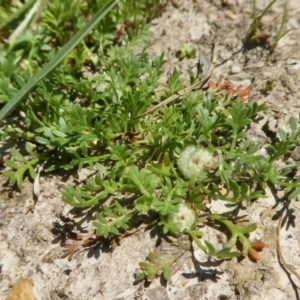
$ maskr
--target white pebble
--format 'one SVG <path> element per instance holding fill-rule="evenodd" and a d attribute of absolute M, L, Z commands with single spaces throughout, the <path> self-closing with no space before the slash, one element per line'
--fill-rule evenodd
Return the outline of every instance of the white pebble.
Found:
<path fill-rule="evenodd" d="M 7 206 L 5 203 L 0 203 L 0 210 L 4 210 Z"/>
<path fill-rule="evenodd" d="M 241 73 L 242 70 L 240 66 L 236 65 L 232 65 L 231 68 L 231 72 L 232 74 L 236 74 Z"/>

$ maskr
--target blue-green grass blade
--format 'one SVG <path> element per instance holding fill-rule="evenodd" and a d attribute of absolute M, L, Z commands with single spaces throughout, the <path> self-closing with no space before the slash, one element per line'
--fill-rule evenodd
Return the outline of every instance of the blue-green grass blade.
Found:
<path fill-rule="evenodd" d="M 68 43 L 64 45 L 47 65 L 33 76 L 14 96 L 0 111 L 0 122 L 9 114 L 20 101 L 30 92 L 33 87 L 47 75 L 68 55 L 80 42 L 110 10 L 115 6 L 118 0 L 112 0 L 101 10 L 79 31 L 70 39 Z"/>
<path fill-rule="evenodd" d="M 33 6 L 36 1 L 37 0 L 32 0 L 28 1 L 13 14 L 5 21 L 2 23 L 0 23 L 0 31 L 4 29 L 4 28 L 8 26 L 13 22 L 24 16 L 29 9 Z"/>

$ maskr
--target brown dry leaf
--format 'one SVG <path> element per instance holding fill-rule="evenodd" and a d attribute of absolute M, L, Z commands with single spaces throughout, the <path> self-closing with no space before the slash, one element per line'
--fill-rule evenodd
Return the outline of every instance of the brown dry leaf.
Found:
<path fill-rule="evenodd" d="M 257 34 L 251 37 L 251 42 L 257 45 L 263 46 L 266 45 L 267 41 L 270 37 L 271 35 L 267 33 L 262 32 L 262 33 Z"/>
<path fill-rule="evenodd" d="M 114 137 L 113 142 L 115 143 L 121 140 L 124 140 L 127 144 L 140 140 L 140 139 L 135 136 L 138 136 L 139 134 L 138 132 L 128 131 L 129 132 L 119 134 L 118 136 Z"/>
<path fill-rule="evenodd" d="M 85 239 L 82 244 L 83 247 L 90 247 L 94 245 L 96 241 L 96 239 L 92 238 L 87 238 L 89 239 Z"/>
<path fill-rule="evenodd" d="M 110 247 L 112 252 L 114 252 L 114 251 L 119 244 L 120 242 L 120 238 L 116 236 L 112 236 L 110 239 Z"/>
<path fill-rule="evenodd" d="M 12 289 L 9 294 L 6 298 L 6 300 L 35 300 L 37 299 L 33 293 L 33 289 L 32 291 L 33 285 L 33 281 L 32 279 L 20 278 L 18 279 L 17 279 Z"/>
<path fill-rule="evenodd" d="M 84 236 L 80 234 L 74 233 L 74 237 L 73 239 L 77 240 L 77 242 L 72 244 L 68 244 L 64 243 L 61 244 L 61 247 L 66 248 L 66 249 L 62 255 L 62 258 L 64 258 L 68 257 L 68 260 L 71 261 L 75 253 L 76 252 L 80 249 L 81 245 L 83 247 L 87 247 L 91 245 L 94 241 L 95 239 L 90 238 L 94 235 L 94 234 L 93 230 L 92 232 L 85 236 Z"/>
<path fill-rule="evenodd" d="M 235 91 L 237 95 L 241 100 L 242 102 L 246 102 L 246 101 L 248 98 L 250 94 L 250 88 L 243 88 L 242 86 L 238 86 Z"/>
<path fill-rule="evenodd" d="M 81 242 L 76 242 L 78 243 L 70 244 L 61 244 L 61 247 L 66 248 L 66 249 L 63 254 L 62 257 L 63 258 L 69 257 L 68 258 L 68 260 L 71 261 L 76 251 L 78 251 L 81 245 Z"/>

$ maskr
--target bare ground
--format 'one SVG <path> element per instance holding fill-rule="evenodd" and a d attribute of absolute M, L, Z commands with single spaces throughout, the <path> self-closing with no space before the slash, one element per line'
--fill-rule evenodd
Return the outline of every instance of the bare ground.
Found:
<path fill-rule="evenodd" d="M 227 261 L 208 260 L 193 244 L 192 251 L 181 250 L 164 242 L 157 247 L 157 237 L 150 231 L 141 230 L 121 240 L 120 244 L 112 254 L 106 245 L 88 250 L 79 250 L 69 262 L 67 258 L 61 258 L 62 249 L 59 245 L 60 239 L 56 234 L 63 233 L 69 223 L 74 226 L 73 220 L 78 221 L 82 219 L 62 201 L 61 189 L 66 184 L 64 178 L 57 176 L 41 177 L 40 197 L 33 210 L 32 184 L 28 183 L 20 194 L 12 193 L 4 184 L 5 180 L 1 178 L 0 221 L 1 225 L 0 262 L 2 266 L 0 277 L 0 299 L 5 299 L 19 277 L 33 280 L 16 284 L 16 299 L 48 299 L 54 300 L 69 299 L 139 299 L 143 300 L 170 299 L 299 299 L 299 279 L 285 271 L 279 261 L 277 252 L 278 226 L 279 219 L 275 216 L 282 206 L 274 207 L 276 195 L 268 191 L 268 198 L 258 200 L 247 204 L 240 213 L 248 216 L 248 223 L 257 222 L 260 226 L 251 236 L 252 240 L 264 240 L 268 247 L 262 252 L 260 261 L 256 264 L 247 259 L 240 260 L 234 259 Z M 167 63 L 164 68 L 165 73 L 161 81 L 163 85 L 166 77 L 176 68 L 186 74 L 187 70 L 196 71 L 198 60 L 210 59 L 213 44 L 215 48 L 213 78 L 230 80 L 237 85 L 251 86 L 251 101 L 265 102 L 270 108 L 253 131 L 262 140 L 275 133 L 279 126 L 288 130 L 287 123 L 289 116 L 298 117 L 300 112 L 300 87 L 299 83 L 300 75 L 300 8 L 298 0 L 289 0 L 289 9 L 288 28 L 298 28 L 281 39 L 272 55 L 261 46 L 245 51 L 242 41 L 251 21 L 251 1 L 236 0 L 228 1 L 189 0 L 177 1 L 168 1 L 160 17 L 152 21 L 152 42 L 149 52 L 159 55 L 164 52 Z M 157 252 L 176 253 L 178 258 L 172 270 L 172 281 L 166 284 L 158 278 L 148 286 L 141 284 L 134 284 L 134 277 L 138 270 L 138 262 L 143 261 L 151 251 Z M 281 251 L 288 265 L 295 270 L 300 270 L 299 252 L 300 204 L 299 199 L 288 204 L 289 213 L 295 216 L 280 231 Z M 263 19 L 264 31 L 275 36 L 279 27 L 285 1 L 279 0 Z M 179 60 L 175 55 L 183 43 L 196 48 L 196 57 Z M 86 235 L 93 228 L 87 219 L 75 227 L 78 232 L 84 230 Z M 211 210 L 219 212 L 226 209 L 221 202 L 216 201 L 211 204 Z M 257 4 L 260 9 L 264 8 L 269 1 L 259 0 Z M 21 298 L 20 291 L 25 291 L 25 285 L 28 289 L 27 297 Z M 294 160 L 300 160 L 300 154 L 295 152 L 292 156 Z M 212 232 L 208 232 L 213 240 L 216 235 Z M 59 214 L 71 220 L 59 219 Z M 79 180 L 86 177 L 84 173 L 79 175 Z M 67 181 L 76 183 L 76 177 Z M 220 236 L 216 242 L 222 243 Z"/>

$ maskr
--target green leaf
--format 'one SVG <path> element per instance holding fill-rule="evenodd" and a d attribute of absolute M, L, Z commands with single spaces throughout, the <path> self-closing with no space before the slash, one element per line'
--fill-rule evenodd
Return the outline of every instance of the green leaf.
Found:
<path fill-rule="evenodd" d="M 140 192 L 143 195 L 150 198 L 151 196 L 151 192 L 152 192 L 154 188 L 153 184 L 151 185 L 152 187 L 152 191 L 147 188 L 146 183 L 147 185 L 147 182 L 149 187 L 149 182 L 151 183 L 155 183 L 155 181 L 156 175 L 149 173 L 146 169 L 142 169 L 140 172 L 136 166 L 131 166 L 133 167 L 129 167 L 129 168 L 126 175 L 125 175 L 129 180 Z"/>
<path fill-rule="evenodd" d="M 52 132 L 51 128 L 45 126 L 44 128 L 44 132 L 45 136 L 51 139 L 55 138 L 54 137 L 53 133 Z"/>
<path fill-rule="evenodd" d="M 145 279 L 146 279 L 146 274 L 144 272 L 140 274 L 136 277 L 135 281 L 136 280 L 137 281 L 141 281 Z"/>
<path fill-rule="evenodd" d="M 107 197 L 107 193 L 105 192 L 99 193 L 98 195 L 90 197 L 90 200 L 87 200 L 80 194 L 79 189 L 75 190 L 72 186 L 67 186 L 63 191 L 64 201 L 72 206 L 80 208 L 89 207 L 96 205 L 99 201 Z"/>
<path fill-rule="evenodd" d="M 231 258 L 236 257 L 241 255 L 241 253 L 237 251 L 230 252 L 231 249 L 229 248 L 225 248 L 221 250 L 215 253 L 217 254 L 214 254 L 218 257 L 227 258 Z"/>
<path fill-rule="evenodd" d="M 290 200 L 297 198 L 300 194 L 300 188 L 298 188 L 294 190 L 288 197 L 289 201 Z"/>
<path fill-rule="evenodd" d="M 140 262 L 139 265 L 141 269 L 146 270 L 153 267 L 152 266 L 152 265 L 148 263 L 144 262 Z"/>
<path fill-rule="evenodd" d="M 10 178 L 10 184 L 14 184 L 15 182 L 14 176 L 15 172 L 11 170 L 7 170 L 9 171 L 4 171 L 3 174 L 3 176 Z"/>
<path fill-rule="evenodd" d="M 163 277 L 166 279 L 164 280 L 171 281 L 171 271 L 170 267 L 165 267 L 163 270 Z"/>
<path fill-rule="evenodd" d="M 290 119 L 289 117 L 289 124 L 292 131 L 292 135 L 296 132 L 297 128 L 297 122 L 295 118 L 291 117 Z"/>
<path fill-rule="evenodd" d="M 240 192 L 242 197 L 245 198 L 249 196 L 250 194 L 250 188 L 246 183 L 242 183 L 241 187 L 241 191 Z"/>
<path fill-rule="evenodd" d="M 21 154 L 20 153 L 19 151 L 13 149 L 12 151 L 11 149 L 11 153 L 12 157 L 18 161 L 26 163 L 27 161 L 25 157 Z"/>
<path fill-rule="evenodd" d="M 210 255 L 214 255 L 213 256 L 216 254 L 216 250 L 212 244 L 210 242 L 206 241 L 205 240 L 206 247 L 207 245 L 208 252 L 206 252 Z"/>
<path fill-rule="evenodd" d="M 155 269 L 149 269 L 147 273 L 147 277 L 148 281 L 153 281 L 157 275 L 157 270 Z"/>
<path fill-rule="evenodd" d="M 107 238 L 109 234 L 109 232 L 107 228 L 101 224 L 97 222 L 92 222 L 93 225 L 96 229 L 96 235 L 99 236 L 104 236 L 102 237 Z"/>
<path fill-rule="evenodd" d="M 151 251 L 148 255 L 148 257 L 147 257 L 149 261 L 155 263 L 159 261 L 159 259 L 158 255 L 152 252 Z"/>
<path fill-rule="evenodd" d="M 256 145 L 255 145 L 251 147 L 247 150 L 247 155 L 251 155 L 255 153 L 259 150 L 260 146 L 258 144 Z"/>
<path fill-rule="evenodd" d="M 37 152 L 36 153 L 32 144 L 28 142 L 25 143 L 25 148 L 28 153 L 34 157 L 38 158 L 37 157 L 39 156 Z"/>
<path fill-rule="evenodd" d="M 119 233 L 119 230 L 113 225 L 112 224 L 109 228 L 111 233 L 112 233 L 116 235 L 120 234 Z"/>
<path fill-rule="evenodd" d="M 54 135 L 58 137 L 62 137 L 63 138 L 67 136 L 66 134 L 60 131 L 56 130 L 52 130 L 53 135 Z"/>
<path fill-rule="evenodd" d="M 286 141 L 287 139 L 287 135 L 285 131 L 281 128 L 279 128 L 278 131 L 278 133 L 280 137 L 283 141 Z"/>
<path fill-rule="evenodd" d="M 257 223 L 256 225 L 255 223 L 248 226 L 243 228 L 239 227 L 239 230 L 242 234 L 246 234 L 252 232 L 257 228 Z"/>
<path fill-rule="evenodd" d="M 18 169 L 19 167 L 19 165 L 18 165 L 14 162 L 10 160 L 6 159 L 5 158 L 4 162 L 6 165 L 7 166 L 13 169 Z"/>
<path fill-rule="evenodd" d="M 21 190 L 23 180 L 24 172 L 27 170 L 23 167 L 22 167 L 20 168 L 19 168 L 17 172 L 15 174 L 15 181 L 19 190 Z"/>
<path fill-rule="evenodd" d="M 37 175 L 37 174 L 34 169 L 30 166 L 29 165 L 29 169 L 28 169 L 30 177 L 33 179 L 35 179 Z"/>
<path fill-rule="evenodd" d="M 101 223 L 106 225 L 106 224 L 110 223 L 101 215 L 103 214 L 97 213 L 96 216 L 97 220 Z"/>
<path fill-rule="evenodd" d="M 40 144 L 44 144 L 45 145 L 50 143 L 50 141 L 49 140 L 39 136 L 36 136 L 35 139 L 35 141 L 39 143 Z"/>
<path fill-rule="evenodd" d="M 106 167 L 103 165 L 97 162 L 94 164 L 94 166 L 100 173 L 107 174 L 107 167 Z"/>
<path fill-rule="evenodd" d="M 241 190 L 239 186 L 235 181 L 229 180 L 230 189 L 233 193 L 234 194 L 233 196 L 233 200 L 237 201 L 238 202 L 240 198 Z"/>

